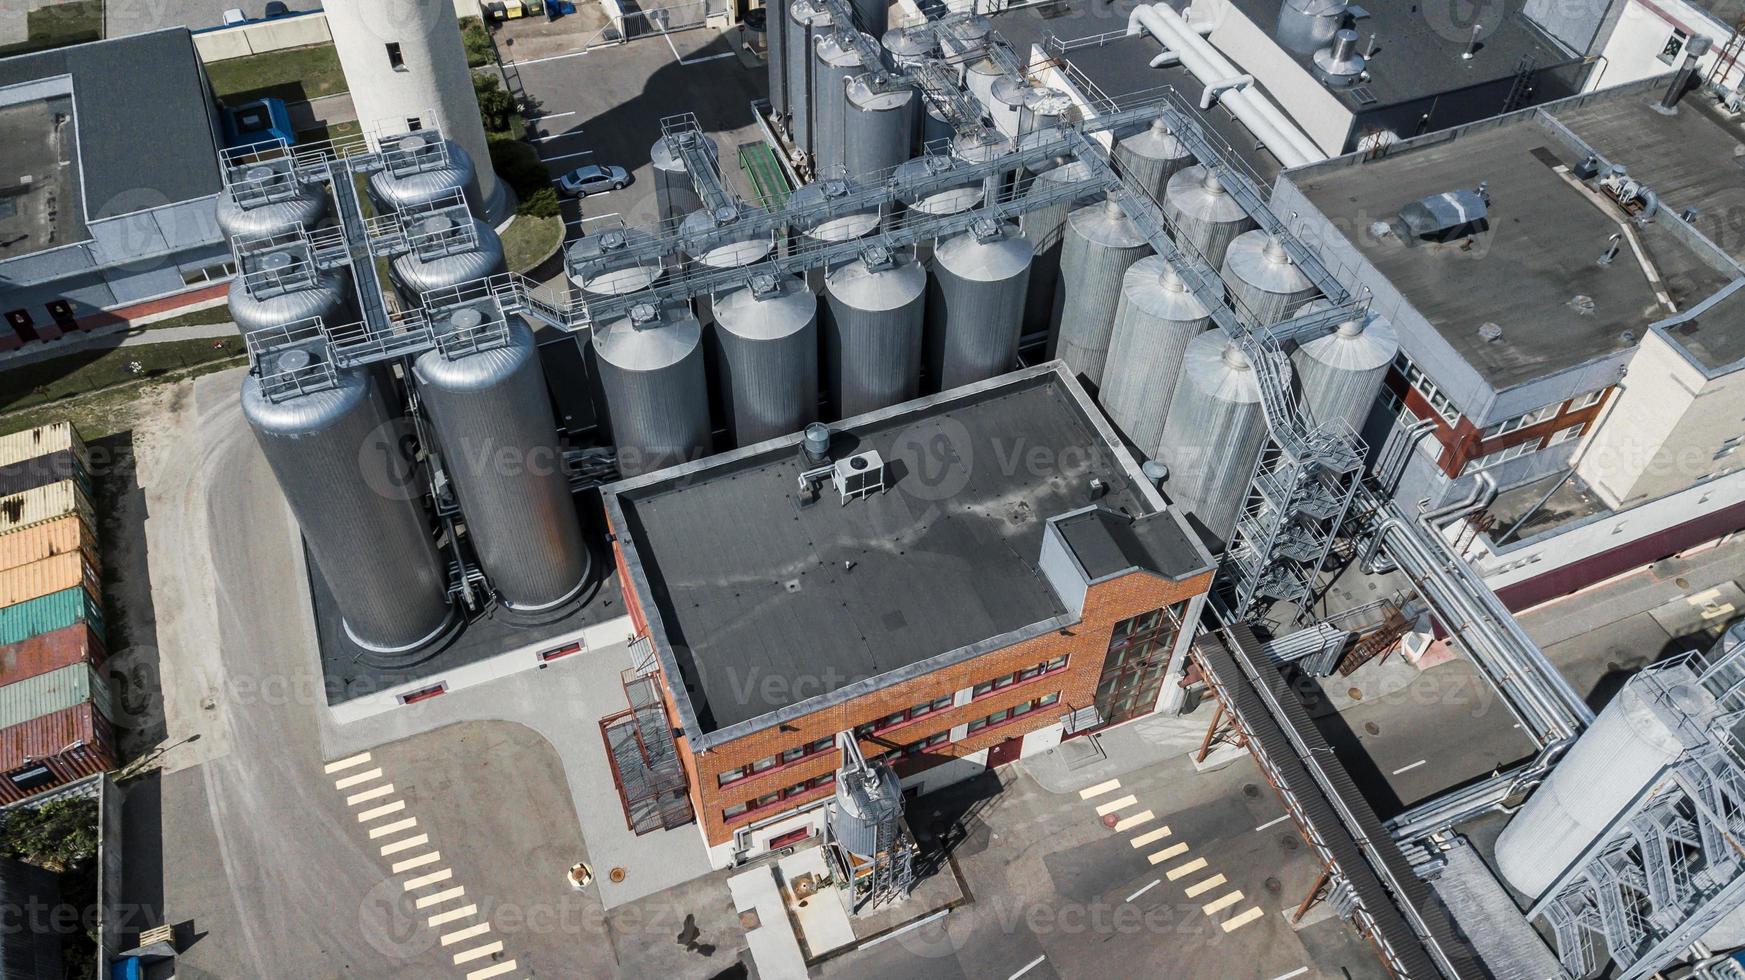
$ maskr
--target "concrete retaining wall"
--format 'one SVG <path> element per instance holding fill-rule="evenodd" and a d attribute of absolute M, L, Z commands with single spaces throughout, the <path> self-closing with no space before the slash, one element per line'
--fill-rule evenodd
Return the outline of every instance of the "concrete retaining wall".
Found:
<path fill-rule="evenodd" d="M 331 35 L 325 15 L 318 11 L 309 13 L 247 23 L 195 33 L 192 38 L 203 62 L 214 62 L 284 49 L 329 43 Z"/>

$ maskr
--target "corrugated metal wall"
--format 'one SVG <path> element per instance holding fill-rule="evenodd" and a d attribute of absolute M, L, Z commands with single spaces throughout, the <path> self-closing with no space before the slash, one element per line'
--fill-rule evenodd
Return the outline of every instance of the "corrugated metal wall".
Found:
<path fill-rule="evenodd" d="M 84 704 L 94 704 L 105 718 L 113 718 L 106 682 L 90 664 L 72 665 L 0 686 L 0 727 L 9 727 L 29 722 L 48 715 Z"/>
<path fill-rule="evenodd" d="M 95 525 L 94 514 L 84 493 L 74 480 L 65 480 L 56 483 L 0 498 L 0 533 L 23 529 L 35 524 L 73 514 L 80 516 L 89 524 Z"/>
<path fill-rule="evenodd" d="M 0 646 L 0 686 L 82 662 L 100 666 L 106 658 L 106 649 L 101 639 L 84 623 L 31 637 L 16 643 Z"/>
<path fill-rule="evenodd" d="M 91 528 L 77 514 L 0 535 L 0 570 L 15 568 L 62 554 L 83 551 L 94 567 L 98 565 L 97 539 Z"/>
<path fill-rule="evenodd" d="M 0 607 L 10 606 L 67 589 L 83 588 L 90 593 L 93 599 L 100 599 L 100 581 L 96 571 L 82 553 L 74 552 L 53 557 L 0 571 Z"/>
<path fill-rule="evenodd" d="M 31 637 L 78 624 L 89 624 L 101 639 L 107 640 L 103 630 L 101 607 L 83 588 L 72 588 L 0 609 L 0 644 L 18 643 Z"/>

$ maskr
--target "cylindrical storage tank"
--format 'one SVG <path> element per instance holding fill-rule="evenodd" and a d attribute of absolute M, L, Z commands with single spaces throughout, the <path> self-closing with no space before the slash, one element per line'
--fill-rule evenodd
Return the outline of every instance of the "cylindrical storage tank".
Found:
<path fill-rule="evenodd" d="M 973 14 L 950 30 L 949 37 L 941 38 L 942 54 L 949 63 L 962 65 L 968 61 L 970 53 L 984 50 L 992 30 L 991 22 L 985 15 Z M 964 68 L 958 68 L 960 83 L 965 81 Z"/>
<path fill-rule="evenodd" d="M 699 210 L 687 214 L 681 224 L 682 233 L 688 241 L 697 241 L 708 234 L 708 247 L 690 255 L 693 261 L 710 268 L 739 268 L 761 261 L 773 252 L 775 244 L 770 233 L 748 230 L 736 235 L 732 226 L 743 216 L 738 208 L 729 205 L 718 213 Z"/>
<path fill-rule="evenodd" d="M 571 281 L 587 292 L 599 295 L 622 295 L 647 289 L 659 279 L 664 270 L 664 260 L 651 256 L 647 248 L 658 240 L 653 234 L 636 228 L 615 228 L 595 235 L 583 236 L 570 245 L 566 253 L 566 266 Z"/>
<path fill-rule="evenodd" d="M 812 88 L 813 64 L 816 39 L 829 33 L 832 27 L 832 18 L 828 10 L 808 0 L 793 0 L 788 7 L 788 22 L 785 26 L 785 63 L 790 134 L 797 148 L 809 156 L 813 149 L 812 122 L 814 115 Z"/>
<path fill-rule="evenodd" d="M 826 307 L 824 324 L 826 383 L 837 418 L 848 418 L 902 402 L 917 396 L 922 356 L 927 275 L 924 269 L 910 257 L 873 249 L 873 257 L 861 256 L 831 271 L 825 278 Z"/>
<path fill-rule="evenodd" d="M 704 205 L 696 192 L 686 162 L 668 138 L 663 137 L 654 142 L 650 152 L 651 164 L 655 178 L 656 197 L 659 217 L 663 225 L 680 221 Z M 717 151 L 716 141 L 707 136 L 702 136 L 712 153 Z"/>
<path fill-rule="evenodd" d="M 844 166 L 849 173 L 871 179 L 883 179 L 888 172 L 907 159 L 909 145 L 914 129 L 914 111 L 918 98 L 915 89 L 881 72 L 861 75 L 849 80 L 846 91 L 845 148 Z"/>
<path fill-rule="evenodd" d="M 1128 268 L 1151 251 L 1148 239 L 1112 198 L 1080 208 L 1069 214 L 1061 252 L 1059 283 L 1055 293 L 1051 329 L 1056 355 L 1092 385 L 1100 387 L 1123 280 Z"/>
<path fill-rule="evenodd" d="M 1296 316 L 1302 307 L 1319 296 L 1319 291 L 1293 262 L 1279 240 L 1265 231 L 1257 229 L 1237 236 L 1226 249 L 1221 275 L 1237 302 L 1236 312 L 1249 316 L 1254 326 L 1270 325 Z"/>
<path fill-rule="evenodd" d="M 559 448 L 547 389 L 532 333 L 518 315 L 506 317 L 507 337 L 495 345 L 470 346 L 486 318 L 478 309 L 462 307 L 433 318 L 439 346 L 418 356 L 412 368 L 421 402 L 431 418 L 445 467 L 457 492 L 468 536 L 499 601 L 511 612 L 526 615 L 561 613 L 579 595 L 587 580 L 590 561 Z M 444 350 L 448 338 L 455 339 L 452 355 Z"/>
<path fill-rule="evenodd" d="M 1175 266 L 1160 255 L 1148 255 L 1138 261 L 1124 274 L 1099 400 L 1117 426 L 1145 457 L 1155 457 L 1161 444 L 1164 425 L 1188 344 L 1210 324 L 1210 311 L 1181 278 Z"/>
<path fill-rule="evenodd" d="M 1330 45 L 1344 22 L 1349 0 L 1284 0 L 1280 8 L 1276 37 L 1282 47 L 1299 54 L 1313 54 Z"/>
<path fill-rule="evenodd" d="M 1027 285 L 1034 249 L 1015 226 L 984 217 L 969 230 L 938 242 L 933 255 L 926 315 L 926 368 L 931 390 L 947 390 L 991 378 L 1011 370 L 1016 361 Z"/>
<path fill-rule="evenodd" d="M 247 240 L 275 236 L 302 228 L 313 230 L 327 217 L 330 201 L 319 184 L 303 184 L 290 174 L 288 161 L 274 160 L 246 168 L 236 189 L 251 201 L 264 199 L 247 207 L 240 203 L 228 192 L 220 194 L 217 207 L 218 225 L 226 238 Z"/>
<path fill-rule="evenodd" d="M 1031 88 L 1025 81 L 1001 74 L 991 82 L 988 103 L 990 116 L 996 128 L 1008 139 L 1016 138 L 1020 131 L 1024 105 L 1031 92 Z"/>
<path fill-rule="evenodd" d="M 347 269 L 338 269 L 316 271 L 300 288 L 266 287 L 270 284 L 262 279 L 252 291 L 242 274 L 233 278 L 227 290 L 231 316 L 243 338 L 262 329 L 280 327 L 310 317 L 320 317 L 330 327 L 354 322 L 358 319 L 355 309 L 355 297 Z M 299 260 L 289 253 L 269 253 L 258 260 L 261 270 L 288 269 Z"/>
<path fill-rule="evenodd" d="M 836 32 L 820 37 L 816 42 L 813 60 L 812 96 L 813 114 L 812 146 L 814 176 L 820 178 L 857 174 L 847 169 L 847 86 L 850 78 L 863 72 L 850 32 Z"/>
<path fill-rule="evenodd" d="M 900 28 L 892 28 L 882 34 L 881 43 L 890 56 L 892 64 L 899 68 L 907 68 L 912 67 L 936 55 L 937 51 L 934 46 L 932 32 L 922 31 L 911 32 Z"/>
<path fill-rule="evenodd" d="M 881 208 L 832 217 L 801 231 L 805 236 L 822 242 L 842 242 L 865 236 L 877 228 L 883 216 Z M 849 181 L 830 179 L 799 187 L 790 197 L 790 208 L 821 206 L 828 200 L 844 198 L 857 190 Z"/>
<path fill-rule="evenodd" d="M 788 32 L 789 18 L 784 5 L 773 2 L 764 7 L 765 23 L 765 44 L 767 79 L 771 112 L 775 117 L 788 114 L 789 106 L 787 95 L 786 38 Z"/>
<path fill-rule="evenodd" d="M 1301 345 L 1291 358 L 1302 389 L 1305 412 L 1315 425 L 1343 423 L 1360 434 L 1400 348 L 1397 335 L 1386 317 L 1371 313 L 1338 325 L 1333 332 Z"/>
<path fill-rule="evenodd" d="M 1531 899 L 1538 899 L 1650 783 L 1681 755 L 1682 743 L 1666 720 L 1670 714 L 1683 714 L 1699 722 L 1715 713 L 1714 697 L 1704 690 L 1687 666 L 1631 676 L 1503 829 L 1496 842 L 1497 868 L 1510 885 Z M 1655 706 L 1663 685 L 1670 695 L 1664 707 Z"/>
<path fill-rule="evenodd" d="M 403 135 L 384 149 L 385 166 L 371 175 L 368 181 L 368 194 L 378 212 L 384 213 L 431 204 L 456 191 L 461 191 L 475 217 L 484 214 L 479 193 L 474 160 L 459 144 L 441 138 L 439 134 L 430 130 Z"/>
<path fill-rule="evenodd" d="M 867 778 L 839 779 L 830 813 L 832 834 L 844 850 L 859 857 L 870 858 L 877 854 L 882 829 L 896 826 L 902 812 L 902 791 L 899 779 L 889 766 L 875 765 L 870 767 Z"/>
<path fill-rule="evenodd" d="M 982 57 L 968 63 L 964 71 L 964 87 L 991 115 L 994 110 L 994 99 L 993 92 L 996 82 L 1005 76 L 999 65 L 990 58 Z"/>
<path fill-rule="evenodd" d="M 1034 86 L 1027 91 L 1021 109 L 1018 130 L 1021 137 L 1066 124 L 1070 121 L 1075 104 L 1070 96 L 1056 89 Z"/>
<path fill-rule="evenodd" d="M 385 399 L 375 390 L 370 371 L 339 370 L 335 387 L 272 401 L 263 390 L 259 375 L 252 373 L 242 382 L 241 407 L 293 512 L 309 550 L 340 611 L 346 632 L 373 665 L 392 667 L 418 662 L 455 621 L 446 596 L 447 569 L 435 546 L 420 492 L 405 492 L 404 460 L 392 453 L 376 451 L 392 428 Z M 307 370 L 322 355 L 316 351 L 289 349 L 265 355 L 273 372 Z"/>
<path fill-rule="evenodd" d="M 422 294 L 441 289 L 448 289 L 508 272 L 501 239 L 491 227 L 472 218 L 475 243 L 470 249 L 422 257 L 415 250 L 395 258 L 390 267 L 390 278 L 400 298 L 409 306 L 422 306 Z M 416 225 L 415 234 L 438 234 L 452 227 L 451 219 L 438 215 L 423 220 Z"/>
<path fill-rule="evenodd" d="M 1113 156 L 1123 171 L 1129 174 L 1156 199 L 1163 200 L 1169 179 L 1177 173 L 1195 163 L 1195 158 L 1185 145 L 1170 132 L 1163 118 L 1159 116 L 1146 129 L 1120 139 L 1114 148 Z"/>
<path fill-rule="evenodd" d="M 943 215 L 958 214 L 979 206 L 985 198 L 983 182 L 978 178 L 967 177 L 925 193 L 906 197 L 904 202 L 909 209 L 927 215 Z M 928 154 L 898 164 L 896 172 L 900 182 L 946 174 L 955 168 L 951 158 Z"/>
<path fill-rule="evenodd" d="M 930 100 L 922 99 L 922 110 L 919 115 L 917 141 L 913 151 L 918 154 L 926 152 L 929 147 L 936 147 L 942 143 L 947 143 L 956 137 L 956 131 L 953 125 Z"/>
<path fill-rule="evenodd" d="M 1165 213 L 1176 229 L 1213 269 L 1221 269 L 1228 246 L 1240 234 L 1255 227 L 1255 223 L 1227 191 L 1218 177 L 1203 166 L 1195 165 L 1180 170 L 1167 181 L 1163 205 Z"/>
<path fill-rule="evenodd" d="M 1088 183 L 1094 175 L 1084 162 L 1060 160 L 1055 166 L 1036 175 L 1027 193 L 1040 195 L 1063 183 L 1086 183 L 1084 195 L 1026 212 L 1020 222 L 1025 236 L 1032 244 L 1036 257 L 1029 283 L 1025 317 L 1025 333 L 1033 333 L 1047 329 L 1051 318 L 1058 279 L 1062 234 L 1067 215 L 1076 204 L 1092 201 L 1103 195 L 1103 190 Z"/>
<path fill-rule="evenodd" d="M 1215 327 L 1190 341 L 1183 356 L 1182 368 L 1166 416 L 1158 457 L 1170 470 L 1165 489 L 1176 504 L 1192 514 L 1219 543 L 1229 539 L 1249 487 L 1258 457 L 1267 437 L 1258 378 L 1247 357 L 1223 330 Z"/>
<path fill-rule="evenodd" d="M 737 446 L 746 446 L 801 430 L 818 416 L 818 298 L 801 278 L 759 274 L 748 287 L 713 294 L 714 322 L 709 331 L 717 384 L 726 412 L 727 429 Z"/>
<path fill-rule="evenodd" d="M 848 0 L 858 28 L 874 38 L 879 38 L 886 34 L 889 25 L 888 4 L 885 0 Z"/>
<path fill-rule="evenodd" d="M 633 476 L 700 458 L 710 450 L 710 425 L 705 360 L 700 322 L 682 304 L 660 308 L 640 303 L 629 315 L 596 329 L 591 340 L 605 397 L 620 471 L 625 476 Z"/>

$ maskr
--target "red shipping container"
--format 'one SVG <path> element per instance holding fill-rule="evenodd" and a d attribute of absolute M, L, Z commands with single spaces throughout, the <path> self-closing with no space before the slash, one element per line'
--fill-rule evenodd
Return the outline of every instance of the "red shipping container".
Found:
<path fill-rule="evenodd" d="M 106 650 L 101 640 L 87 624 L 80 623 L 0 647 L 0 685 L 8 684 L 82 662 L 87 662 L 100 668 L 106 658 Z"/>
<path fill-rule="evenodd" d="M 8 804 L 91 775 L 108 771 L 116 767 L 113 730 L 91 703 L 85 703 L 21 724 L 0 730 L 0 804 Z"/>

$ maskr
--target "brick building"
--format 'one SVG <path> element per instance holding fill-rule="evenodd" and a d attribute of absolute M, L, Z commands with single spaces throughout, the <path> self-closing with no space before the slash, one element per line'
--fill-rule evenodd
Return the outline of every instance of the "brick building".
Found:
<path fill-rule="evenodd" d="M 604 495 L 630 613 L 658 677 L 690 806 L 718 867 L 819 832 L 837 768 L 836 733 L 855 730 L 865 755 L 889 759 L 909 792 L 923 792 L 1056 745 L 1062 738 L 1150 714 L 1162 703 L 1172 667 L 1178 669 L 1212 578 L 1213 561 L 1176 512 L 1168 507 L 1076 382 L 1057 362 L 845 421 L 834 427 L 825 473 L 863 458 L 885 487 L 863 495 L 845 494 L 803 454 L 800 434 L 612 485 Z M 621 791 L 650 782 L 620 770 Z"/>

